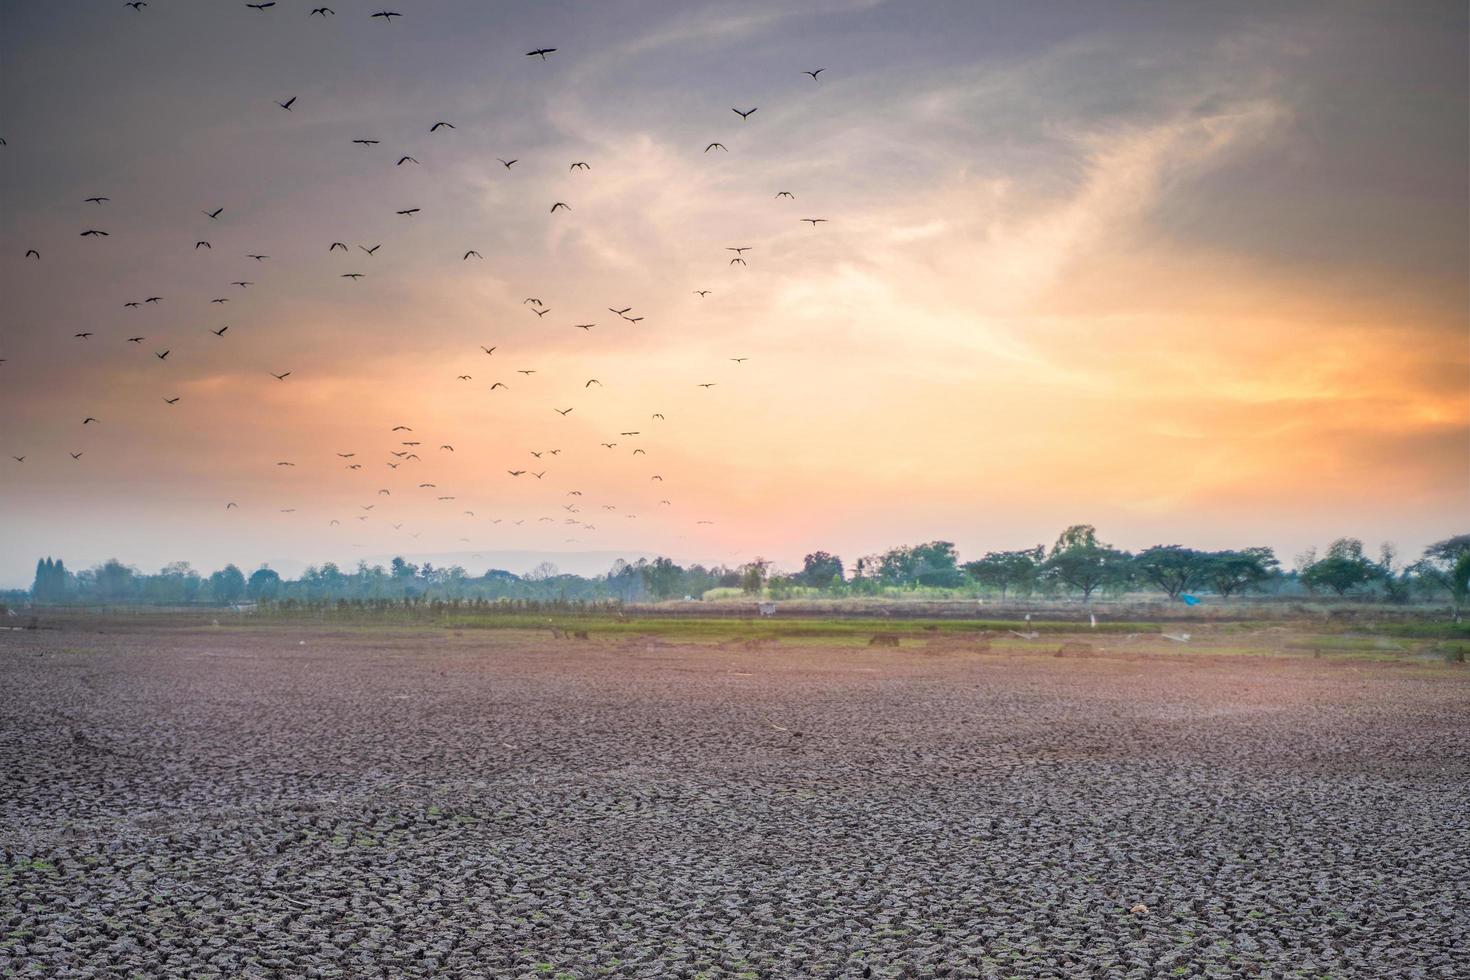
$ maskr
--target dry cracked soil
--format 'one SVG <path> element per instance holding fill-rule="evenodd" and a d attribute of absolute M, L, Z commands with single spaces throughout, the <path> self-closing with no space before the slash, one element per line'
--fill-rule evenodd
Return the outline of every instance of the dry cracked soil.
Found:
<path fill-rule="evenodd" d="M 911 977 L 1462 977 L 1470 975 L 1470 676 L 1462 666 L 1281 657 L 1102 654 L 1074 657 L 967 649 L 963 643 L 890 649 L 821 645 L 680 644 L 641 639 L 557 640 L 532 632 L 137 624 L 0 633 L 0 977 Z"/>

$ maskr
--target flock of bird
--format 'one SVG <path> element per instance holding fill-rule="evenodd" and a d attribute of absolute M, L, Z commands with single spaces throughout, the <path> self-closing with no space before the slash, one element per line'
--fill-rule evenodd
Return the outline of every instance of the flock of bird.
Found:
<path fill-rule="evenodd" d="M 426 493 L 438 503 L 454 503 L 461 494 L 439 486 L 437 479 L 401 478 L 424 465 L 429 450 L 410 424 L 398 424 L 387 435 L 387 444 L 371 454 L 351 447 L 334 453 L 336 465 L 365 476 L 387 470 L 384 481 L 371 481 L 369 485 L 397 480 L 399 493 Z M 599 503 L 590 515 L 582 509 L 583 489 L 564 485 L 553 492 L 560 496 L 560 514 L 536 518 L 535 523 L 555 523 L 578 532 L 596 532 L 594 521 L 616 516 L 630 521 L 639 515 L 621 511 L 616 503 Z M 504 468 L 507 480 L 547 481 L 564 450 L 557 447 L 526 450 L 533 464 L 511 463 Z M 85 198 L 80 204 L 92 215 L 79 237 L 99 242 L 113 237 L 112 228 L 104 219 L 112 197 L 100 194 Z M 642 428 L 619 428 L 617 436 L 598 440 L 602 452 L 627 451 L 631 457 L 648 457 L 648 451 L 635 443 L 643 434 Z M 394 496 L 395 487 L 373 487 L 372 502 L 358 504 L 359 513 L 329 518 L 328 526 L 342 526 L 345 520 L 371 521 L 381 498 Z M 364 262 L 375 259 L 383 243 L 349 245 L 342 241 L 325 242 L 325 252 L 349 257 L 358 253 Z M 227 211 L 222 205 L 199 209 L 207 220 L 202 225 L 227 233 Z M 613 304 L 606 311 L 634 327 L 645 319 L 631 305 Z M 148 295 L 121 303 L 122 308 L 135 312 L 166 303 L 165 296 Z M 554 311 L 538 297 L 526 297 L 521 305 L 540 322 Z M 748 267 L 747 254 L 755 251 L 751 245 L 727 246 L 729 266 Z M 214 338 L 206 343 L 238 343 L 229 325 L 202 328 Z M 506 357 L 501 344 L 477 346 L 492 370 Z M 427 126 L 428 133 L 452 139 L 456 123 L 440 119 Z M 286 112 L 311 111 L 296 95 L 274 101 L 274 105 Z M 513 392 L 509 374 L 488 379 L 487 393 Z M 272 257 L 266 250 L 240 253 L 254 266 L 268 268 Z M 150 348 L 156 361 L 167 363 L 180 340 Z M 207 234 L 193 239 L 192 251 L 214 251 L 218 236 Z M 433 457 L 455 453 L 454 444 L 441 439 L 428 439 Z M 543 62 L 559 52 L 555 47 L 532 47 L 524 56 Z M 294 369 L 269 370 L 276 384 L 288 384 L 298 376 Z M 73 341 L 85 344 L 106 342 L 90 329 L 74 333 Z M 355 282 L 370 274 L 355 265 L 337 274 L 339 278 Z M 175 391 L 160 390 L 159 401 L 173 409 L 184 399 Z M 244 293 L 257 285 L 254 279 L 243 277 L 230 281 L 229 288 Z M 550 405 L 546 408 L 564 419 L 577 411 L 580 405 Z M 663 411 L 648 411 L 646 425 L 661 427 L 668 421 Z M 398 11 L 384 10 L 370 15 L 388 24 L 404 16 Z M 548 209 L 551 216 L 573 211 L 571 203 L 555 200 Z M 327 19 L 337 14 L 331 7 L 312 7 L 308 17 Z M 593 171 L 591 162 L 576 159 L 567 168 L 574 174 Z M 280 6 L 274 1 L 244 4 L 248 9 L 264 13 Z M 88 414 L 79 426 L 106 429 L 107 421 Z M 491 524 L 524 525 L 530 518 L 508 519 L 486 516 Z M 731 108 L 747 124 L 759 107 Z M 140 346 L 150 339 L 146 332 L 125 337 L 122 342 Z M 394 167 L 419 165 L 414 155 L 399 154 Z M 43 261 L 42 248 L 32 247 L 24 253 L 24 261 Z M 367 148 L 379 145 L 382 140 L 366 137 L 352 139 L 350 143 Z M 470 247 L 462 252 L 459 261 L 483 260 L 479 251 Z M 134 0 L 123 5 L 140 14 L 149 6 L 147 0 Z M 569 323 L 570 328 L 588 333 L 598 326 L 597 322 Z M 397 209 L 395 214 L 410 219 L 422 211 L 418 206 Z M 221 501 L 222 509 L 233 514 L 243 510 L 235 500 Z M 601 378 L 586 378 L 581 390 L 605 387 Z M 707 143 L 703 152 L 730 151 L 721 141 Z M 648 483 L 666 484 L 663 473 L 645 472 Z M 520 367 L 512 372 L 529 381 L 538 370 Z M 817 83 L 825 69 L 820 68 L 801 72 Z M 230 303 L 232 295 L 209 298 L 210 306 Z M 475 383 L 477 376 L 465 373 L 454 377 L 459 383 Z M 274 462 L 277 468 L 296 468 L 296 460 L 285 459 Z M 775 200 L 796 200 L 792 191 L 776 191 Z M 30 456 L 29 452 L 10 456 L 15 465 L 23 465 Z M 519 158 L 497 160 L 507 171 L 520 162 Z M 81 463 L 86 450 L 67 450 L 72 460 Z M 657 507 L 674 508 L 673 500 L 660 495 Z M 706 391 L 717 386 L 716 381 L 699 381 L 695 386 Z M 827 218 L 801 217 L 815 229 Z M 691 290 L 702 300 L 712 294 L 708 288 Z M 743 355 L 729 358 L 738 368 L 749 359 Z M 279 513 L 296 513 L 297 507 L 274 507 Z M 464 518 L 478 518 L 476 510 L 462 509 Z M 405 522 L 387 522 L 395 531 L 404 530 Z M 712 520 L 700 519 L 695 525 L 712 525 Z M 410 530 L 412 538 L 422 532 Z"/>

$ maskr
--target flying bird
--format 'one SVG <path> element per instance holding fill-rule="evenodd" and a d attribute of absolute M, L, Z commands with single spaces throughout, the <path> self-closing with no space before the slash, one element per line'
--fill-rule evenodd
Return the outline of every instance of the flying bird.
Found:
<path fill-rule="evenodd" d="M 147 338 L 140 336 L 134 337 L 127 338 L 127 342 L 140 343 Z"/>
<path fill-rule="evenodd" d="M 225 325 L 218 330 L 210 330 L 211 333 L 218 337 L 222 337 L 225 332 L 229 329 L 229 325 Z"/>
<path fill-rule="evenodd" d="M 590 323 L 588 324 L 573 324 L 574 328 L 582 329 L 585 331 L 591 331 L 589 330 L 597 324 L 593 323 Z"/>
<path fill-rule="evenodd" d="M 251 281 L 235 281 L 230 283 L 239 287 L 243 289 L 255 284 Z"/>
<path fill-rule="evenodd" d="M 716 148 L 726 152 L 729 150 L 720 142 L 712 142 L 706 146 L 704 152 L 707 153 Z"/>
<path fill-rule="evenodd" d="M 395 17 L 399 17 L 403 16 L 400 12 L 388 11 L 385 10 L 371 15 L 374 18 L 383 18 L 385 22 L 391 24 L 391 19 Z"/>
<path fill-rule="evenodd" d="M 156 352 L 155 356 L 159 359 L 162 360 L 166 359 L 170 352 L 169 348 L 160 353 Z"/>
<path fill-rule="evenodd" d="M 229 302 L 229 300 L 225 298 L 217 298 L 210 301 L 213 304 L 220 304 Z"/>
<path fill-rule="evenodd" d="M 821 218 L 804 218 L 800 221 L 811 223 L 814 228 L 819 223 L 825 222 L 829 219 Z"/>
<path fill-rule="evenodd" d="M 81 233 L 79 237 L 94 237 L 98 236 L 103 237 L 109 237 L 109 233 L 100 230 L 90 229 Z"/>
<path fill-rule="evenodd" d="M 347 274 L 342 274 L 338 277 L 353 279 L 354 281 L 358 279 L 363 278 L 365 274 L 357 273 L 349 273 Z"/>
<path fill-rule="evenodd" d="M 528 376 L 535 373 L 536 369 L 517 369 L 517 373 L 521 373 Z"/>
<path fill-rule="evenodd" d="M 781 191 L 774 196 L 778 199 L 783 198 L 794 199 L 794 195 L 788 191 Z"/>
<path fill-rule="evenodd" d="M 335 11 L 327 7 L 320 7 L 312 9 L 310 16 L 322 15 L 324 18 L 329 15 L 335 15 Z"/>
<path fill-rule="evenodd" d="M 177 396 L 170 398 L 165 398 L 163 399 L 167 404 L 172 405 L 176 404 L 181 398 L 181 396 Z"/>
<path fill-rule="evenodd" d="M 391 431 L 395 432 L 402 431 L 413 431 L 411 427 L 401 425 L 393 427 Z"/>
<path fill-rule="evenodd" d="M 469 257 L 473 256 L 477 258 L 482 258 L 481 254 L 474 250 L 470 250 L 465 252 L 462 260 L 468 260 Z"/>
<path fill-rule="evenodd" d="M 374 139 L 352 139 L 352 143 L 366 146 L 373 145 L 377 145 L 382 141 Z"/>
<path fill-rule="evenodd" d="M 455 129 L 456 127 L 451 123 L 440 121 L 431 126 L 430 131 L 431 133 L 436 131 L 441 128 Z"/>
<path fill-rule="evenodd" d="M 409 209 L 400 210 L 396 212 L 399 215 L 404 215 L 411 216 L 417 213 L 422 209 L 418 208 L 411 208 Z"/>
<path fill-rule="evenodd" d="M 262 261 L 271 257 L 263 254 L 255 254 L 247 253 L 247 257 L 257 261 Z"/>
<path fill-rule="evenodd" d="M 491 355 L 499 346 L 486 347 L 482 344 L 481 346 L 482 351 L 488 355 Z"/>
<path fill-rule="evenodd" d="M 26 252 L 24 257 L 28 258 L 34 256 L 38 261 L 40 258 L 40 253 L 34 249 L 30 249 Z"/>
<path fill-rule="evenodd" d="M 339 248 L 345 252 L 349 250 L 344 243 L 338 242 L 333 242 L 329 247 L 329 252 Z"/>
<path fill-rule="evenodd" d="M 575 407 L 571 407 L 565 410 L 557 409 L 553 410 L 564 417 L 573 411 Z"/>
<path fill-rule="evenodd" d="M 732 111 L 741 116 L 742 120 L 748 119 L 748 117 L 756 111 L 758 107 L 754 107 L 747 110 L 743 110 L 732 108 Z"/>
<path fill-rule="evenodd" d="M 533 309 L 532 312 L 536 314 L 539 318 L 545 315 L 551 311 L 548 309 Z"/>
<path fill-rule="evenodd" d="M 79 460 L 84 453 L 84 450 L 79 452 L 72 452 L 69 454 L 73 460 Z"/>
<path fill-rule="evenodd" d="M 584 389 L 596 383 L 599 386 L 603 386 L 599 379 L 589 379 L 584 385 Z"/>
<path fill-rule="evenodd" d="M 515 163 L 518 162 L 518 158 L 512 159 L 508 161 L 497 157 L 497 161 L 501 163 L 508 169 Z"/>
<path fill-rule="evenodd" d="M 696 386 L 708 389 L 714 387 L 718 383 L 703 383 Z"/>
<path fill-rule="evenodd" d="M 144 303 L 158 303 L 162 301 L 162 297 L 158 296 L 152 296 L 145 299 Z"/>
<path fill-rule="evenodd" d="M 196 241 L 194 248 L 194 250 L 198 250 L 201 247 L 212 250 L 212 245 L 207 241 Z"/>
<path fill-rule="evenodd" d="M 376 244 L 371 248 L 367 248 L 363 246 L 359 245 L 358 248 L 371 256 L 373 256 L 377 250 L 381 249 L 381 244 Z M 400 214 L 406 212 L 399 212 Z"/>
<path fill-rule="evenodd" d="M 523 305 L 531 304 L 538 306 L 542 306 L 544 305 L 539 298 L 532 297 L 528 297 L 523 300 Z"/>
<path fill-rule="evenodd" d="M 631 311 L 631 307 L 620 309 L 607 308 L 612 312 L 620 316 L 627 313 Z"/>
<path fill-rule="evenodd" d="M 571 164 L 568 170 L 574 170 L 579 169 L 586 170 L 590 170 L 590 166 L 585 162 L 579 161 Z"/>
<path fill-rule="evenodd" d="M 664 420 L 665 416 L 661 413 L 655 413 L 650 417 L 654 419 Z"/>
<path fill-rule="evenodd" d="M 200 211 L 212 219 L 217 220 L 222 213 L 223 209 L 222 207 L 212 212 L 206 211 Z"/>
<path fill-rule="evenodd" d="M 135 10 L 135 12 L 141 12 L 141 8 L 148 5 L 147 0 L 130 0 L 130 2 L 126 2 L 124 6 L 129 7 Z"/>
<path fill-rule="evenodd" d="M 539 56 L 543 61 L 547 60 L 545 56 L 558 50 L 555 48 L 537 48 L 526 53 L 526 56 Z"/>
<path fill-rule="evenodd" d="M 246 6 L 253 9 L 263 10 L 276 6 L 276 0 L 267 0 L 267 2 L 257 3 L 247 3 Z"/>
<path fill-rule="evenodd" d="M 283 381 L 293 372 L 288 371 L 281 374 L 270 373 L 279 381 Z"/>
<path fill-rule="evenodd" d="M 809 75 L 814 81 L 817 80 L 817 76 L 827 69 L 823 68 L 820 68 L 813 71 L 804 71 L 803 74 Z"/>
<path fill-rule="evenodd" d="M 404 155 L 397 161 L 396 166 L 402 166 L 404 163 L 409 162 L 418 165 L 419 161 L 412 157 L 407 155 Z"/>
<path fill-rule="evenodd" d="M 292 106 L 298 97 L 294 96 L 284 102 L 278 102 L 275 104 L 288 111 L 292 111 Z"/>
<path fill-rule="evenodd" d="M 743 362 L 749 359 L 748 357 L 733 357 L 729 359 L 738 364 Z"/>
<path fill-rule="evenodd" d="M 101 204 L 110 201 L 110 197 L 98 196 L 86 198 L 84 203 L 94 203 Z"/>
<path fill-rule="evenodd" d="M 508 386 L 507 386 L 500 382 L 495 382 L 490 386 L 490 390 L 494 390 L 498 388 L 503 388 L 508 390 Z"/>
<path fill-rule="evenodd" d="M 698 295 L 702 298 L 710 294 L 712 290 L 705 289 L 692 291 Z"/>
<path fill-rule="evenodd" d="M 97 422 L 99 420 L 94 417 L 86 417 L 82 422 L 83 426 L 84 425 Z"/>
<path fill-rule="evenodd" d="M 557 202 L 552 205 L 550 212 L 555 213 L 558 208 L 570 210 L 570 206 L 563 202 Z"/>
<path fill-rule="evenodd" d="M 751 250 L 752 247 L 747 246 L 745 247 L 726 247 L 726 250 L 732 251 L 737 253 L 737 255 L 743 254 L 744 251 Z"/>
<path fill-rule="evenodd" d="M 74 334 L 74 338 L 87 339 L 94 335 L 92 332 L 81 332 Z"/>
<path fill-rule="evenodd" d="M 509 475 L 514 477 L 518 477 L 526 472 L 525 470 L 508 470 Z"/>

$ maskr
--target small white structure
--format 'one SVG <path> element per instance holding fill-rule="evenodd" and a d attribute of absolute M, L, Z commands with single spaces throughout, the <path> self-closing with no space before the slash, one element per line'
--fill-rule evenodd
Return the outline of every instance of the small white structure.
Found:
<path fill-rule="evenodd" d="M 772 602 L 759 602 L 758 607 L 760 617 L 773 617 L 776 612 L 776 603 Z"/>

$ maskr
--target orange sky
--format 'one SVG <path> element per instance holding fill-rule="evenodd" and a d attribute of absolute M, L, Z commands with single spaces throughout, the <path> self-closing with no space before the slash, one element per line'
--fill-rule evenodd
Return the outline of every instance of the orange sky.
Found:
<path fill-rule="evenodd" d="M 25 461 L 0 468 L 0 584 L 23 584 L 41 553 L 81 564 L 114 555 L 149 568 L 180 557 L 203 567 L 440 552 L 627 551 L 730 563 L 759 554 L 789 563 L 818 546 L 849 557 L 922 538 L 954 539 L 965 554 L 1050 541 L 1063 524 L 1090 520 L 1114 544 L 1275 545 L 1284 556 L 1345 533 L 1415 549 L 1462 528 L 1470 504 L 1464 16 L 1445 4 L 1402 15 L 1262 8 L 1143 26 L 1123 4 L 1112 21 L 1007 13 L 1003 41 L 957 43 L 982 27 L 969 13 L 936 7 L 918 23 L 940 46 L 933 60 L 875 45 L 904 22 L 888 3 L 834 3 L 797 17 L 772 4 L 735 19 L 711 9 L 610 25 L 524 14 L 514 42 L 473 56 L 486 16 L 475 4 L 448 4 L 432 23 L 395 23 L 392 39 L 352 22 L 330 37 L 216 11 L 171 12 L 131 39 L 129 22 L 70 40 L 43 14 L 22 22 L 6 47 L 4 291 L 12 311 L 0 339 L 4 451 Z M 189 86 L 191 30 L 224 32 L 210 82 Z M 74 65 L 100 57 L 121 81 L 77 81 Z M 545 37 L 566 38 L 548 63 L 522 55 Z M 746 267 L 729 265 L 730 245 L 751 246 Z M 390 470 L 394 449 L 421 456 Z"/>

